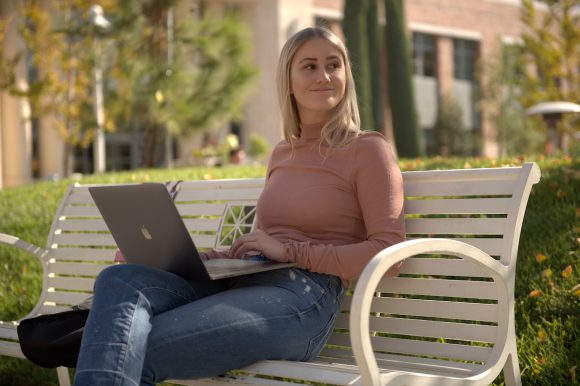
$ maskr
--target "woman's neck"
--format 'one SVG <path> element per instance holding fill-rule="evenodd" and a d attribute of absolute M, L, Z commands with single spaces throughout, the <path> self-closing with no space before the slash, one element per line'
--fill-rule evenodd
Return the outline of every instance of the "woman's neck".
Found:
<path fill-rule="evenodd" d="M 320 139 L 321 130 L 326 122 L 322 122 L 314 123 L 300 123 L 300 127 L 301 131 L 300 138 L 305 140 L 316 139 Z"/>

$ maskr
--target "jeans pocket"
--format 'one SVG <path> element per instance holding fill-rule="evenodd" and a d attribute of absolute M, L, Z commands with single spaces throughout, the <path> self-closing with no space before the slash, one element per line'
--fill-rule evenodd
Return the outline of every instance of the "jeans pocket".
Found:
<path fill-rule="evenodd" d="M 325 344 L 333 330 L 334 324 L 338 311 L 333 313 L 331 317 L 322 330 L 315 336 L 310 340 L 308 345 L 308 349 L 303 361 L 309 361 L 313 359 L 320 354 Z"/>

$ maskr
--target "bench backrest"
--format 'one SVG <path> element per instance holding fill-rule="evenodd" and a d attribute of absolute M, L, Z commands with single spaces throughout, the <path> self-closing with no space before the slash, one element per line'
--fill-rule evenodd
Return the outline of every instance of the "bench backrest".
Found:
<path fill-rule="evenodd" d="M 502 311 L 498 310 L 497 297 L 490 279 L 477 267 L 464 260 L 447 256 L 416 256 L 407 262 L 400 277 L 382 281 L 372 308 L 373 346 L 380 364 L 388 362 L 390 367 L 403 366 L 407 363 L 424 366 L 425 371 L 443 365 L 464 375 L 484 366 L 496 341 Z M 406 226 L 408 238 L 438 237 L 455 238 L 478 247 L 510 268 L 515 278 L 515 266 L 520 229 L 531 185 L 539 180 L 539 170 L 534 163 L 515 168 L 479 169 L 404 172 Z M 83 301 L 91 292 L 95 276 L 113 261 L 116 245 L 92 200 L 86 186 L 73 186 L 67 192 L 52 226 L 47 247 L 50 251 L 45 267 L 46 281 L 41 305 L 34 311 L 38 313 L 58 312 Z M 240 234 L 253 228 L 255 220 L 255 203 L 262 189 L 264 179 L 245 179 L 183 182 L 175 202 L 196 244 L 201 248 L 226 248 Z M 348 330 L 348 315 L 350 296 L 346 296 L 334 333 L 322 355 L 336 361 L 352 362 Z M 509 289 L 513 296 L 513 280 Z"/>
<path fill-rule="evenodd" d="M 539 182 L 540 172 L 536 164 L 526 164 L 520 168 L 478 169 L 404 172 L 406 228 L 408 239 L 432 237 L 452 238 L 476 246 L 506 266 L 510 272 L 511 282 L 507 283 L 510 300 L 498 302 L 498 291 L 491 278 L 471 261 L 451 256 L 433 255 L 414 256 L 406 261 L 399 277 L 382 280 L 371 307 L 370 326 L 373 335 L 371 339 L 379 367 L 403 370 L 410 367 L 417 371 L 421 369 L 426 373 L 437 373 L 443 367 L 445 372 L 464 376 L 482 371 L 489 360 L 492 364 L 504 348 L 509 323 L 513 324 L 513 295 L 518 244 L 525 209 L 532 184 Z M 350 359 L 350 342 L 347 334 L 350 300 L 348 296 L 329 344 L 323 355 Z"/>

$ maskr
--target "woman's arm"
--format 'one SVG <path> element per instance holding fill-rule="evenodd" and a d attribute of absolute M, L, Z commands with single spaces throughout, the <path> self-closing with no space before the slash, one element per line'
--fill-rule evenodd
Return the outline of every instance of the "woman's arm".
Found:
<path fill-rule="evenodd" d="M 389 145 L 381 134 L 367 134 L 360 138 L 353 156 L 354 169 L 351 177 L 357 200 L 361 210 L 366 232 L 366 240 L 358 243 L 339 246 L 328 244 L 313 244 L 309 242 L 289 241 L 283 244 L 260 230 L 239 238 L 229 252 L 234 255 L 251 250 L 260 250 L 271 259 L 283 262 L 296 262 L 299 267 L 317 272 L 336 275 L 348 282 L 358 277 L 370 259 L 381 250 L 404 240 L 403 191 L 402 176 Z M 389 274 L 398 275 L 398 270 L 394 269 Z"/>
<path fill-rule="evenodd" d="M 377 133 L 367 133 L 361 139 L 353 161 L 356 165 L 353 175 L 353 183 L 361 210 L 367 234 L 366 240 L 359 243 L 339 246 L 319 244 L 315 246 L 308 242 L 288 242 L 285 249 L 287 260 L 296 262 L 298 266 L 312 271 L 336 275 L 349 282 L 358 277 L 371 258 L 382 249 L 403 241 L 405 237 L 405 231 L 403 205 L 404 197 L 402 176 L 390 146 L 383 136 Z M 398 274 L 398 269 L 393 269 L 388 274 L 394 276 Z"/>

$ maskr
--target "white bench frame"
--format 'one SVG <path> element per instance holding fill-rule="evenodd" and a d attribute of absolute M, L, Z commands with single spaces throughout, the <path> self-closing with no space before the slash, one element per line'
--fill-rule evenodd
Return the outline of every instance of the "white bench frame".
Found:
<path fill-rule="evenodd" d="M 367 266 L 359 279 L 352 296 L 346 296 L 332 336 L 320 356 L 312 362 L 263 361 L 223 377 L 194 381 L 174 381 L 190 385 L 212 385 L 224 383 L 283 385 L 295 384 L 293 380 L 345 385 L 488 385 L 503 371 L 507 385 L 521 385 L 514 322 L 514 288 L 517 253 L 521 226 L 532 185 L 540 180 L 540 171 L 536 164 L 528 163 L 520 167 L 404 172 L 406 226 L 408 240 L 379 252 Z M 87 186 L 73 185 L 66 193 L 56 214 L 49 234 L 46 248 L 37 247 L 10 235 L 0 234 L 0 242 L 25 250 L 38 257 L 43 267 L 43 289 L 37 305 L 26 317 L 65 310 L 90 295 L 95 276 L 112 262 L 115 245 L 88 193 Z M 183 183 L 175 202 L 197 246 L 209 248 L 226 248 L 234 237 L 254 227 L 254 203 L 262 190 L 263 179 L 189 181 Z M 16 322 L 0 322 L 0 354 L 24 358 L 16 339 Z M 396 278 L 383 278 L 389 267 L 406 258 L 402 274 Z M 58 368 L 57 372 L 61 386 L 70 385 L 67 368 Z"/>

